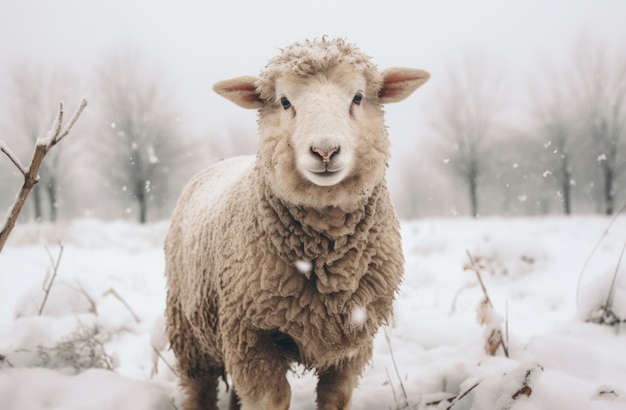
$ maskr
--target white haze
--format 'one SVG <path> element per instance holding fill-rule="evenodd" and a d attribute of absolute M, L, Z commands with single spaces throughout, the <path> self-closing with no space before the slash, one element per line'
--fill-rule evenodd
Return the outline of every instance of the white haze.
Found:
<path fill-rule="evenodd" d="M 390 170 L 392 194 L 402 196 L 401 180 L 408 166 L 413 166 L 424 139 L 435 138 L 430 127 L 433 97 L 445 86 L 446 66 L 471 52 L 480 52 L 505 69 L 510 87 L 504 104 L 508 108 L 502 115 L 512 124 L 526 120 L 522 112 L 527 110 L 526 93 L 530 77 L 541 74 L 541 63 L 547 59 L 559 62 L 568 60 L 577 38 L 592 38 L 614 50 L 626 41 L 623 18 L 626 14 L 626 3 L 618 0 L 593 2 L 578 0 L 500 2 L 494 1 L 345 1 L 324 0 L 315 2 L 257 1 L 178 1 L 119 0 L 95 2 L 76 0 L 32 0 L 16 1 L 0 0 L 0 100 L 5 108 L 10 106 L 10 69 L 24 63 L 50 70 L 65 67 L 77 78 L 64 98 L 70 110 L 84 94 L 92 101 L 82 121 L 102 115 L 101 108 L 96 103 L 99 92 L 94 77 L 108 52 L 129 48 L 142 51 L 172 85 L 181 123 L 189 137 L 201 141 L 230 139 L 233 132 L 253 136 L 255 132 L 255 113 L 238 108 L 214 94 L 210 88 L 216 81 L 233 76 L 258 73 L 279 48 L 294 41 L 321 36 L 342 37 L 358 44 L 382 68 L 394 65 L 412 66 L 430 70 L 432 79 L 407 101 L 387 108 L 394 157 Z M 451 203 L 432 205 L 454 214 L 465 197 L 436 170 L 427 170 L 432 177 L 433 191 L 446 190 L 440 199 Z M 0 117 L 0 131 L 6 132 L 5 124 L 12 120 L 4 115 Z M 86 129 L 81 139 L 95 138 L 91 129 Z M 10 169 L 6 163 L 0 163 L 0 173 Z M 72 168 L 83 167 L 78 159 Z M 4 197 L 0 202 L 3 208 L 8 201 Z"/>

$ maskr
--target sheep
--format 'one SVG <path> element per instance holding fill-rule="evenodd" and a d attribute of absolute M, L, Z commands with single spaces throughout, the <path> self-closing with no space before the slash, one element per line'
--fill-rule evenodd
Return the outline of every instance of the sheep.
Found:
<path fill-rule="evenodd" d="M 368 56 L 346 40 L 325 38 L 291 44 L 270 60 L 258 77 L 246 76 L 218 82 L 213 90 L 243 108 L 258 110 L 259 149 L 256 156 L 231 158 L 214 164 L 192 178 L 177 201 L 165 243 L 167 292 L 166 309 L 166 331 L 178 363 L 181 386 L 186 394 L 184 409 L 217 409 L 218 380 L 232 378 L 231 409 L 289 409 L 291 396 L 287 373 L 294 361 L 317 374 L 317 405 L 319 409 L 347 409 L 361 373 L 372 356 L 372 343 L 378 328 L 388 320 L 402 278 L 404 262 L 398 221 L 386 187 L 385 174 L 390 156 L 388 136 L 381 105 L 404 100 L 430 77 L 426 71 L 409 68 L 392 68 L 379 72 Z"/>

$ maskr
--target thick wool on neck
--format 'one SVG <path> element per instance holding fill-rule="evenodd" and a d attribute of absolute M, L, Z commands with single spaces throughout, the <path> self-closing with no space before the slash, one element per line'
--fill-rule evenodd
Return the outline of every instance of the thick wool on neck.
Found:
<path fill-rule="evenodd" d="M 309 280 L 315 280 L 318 291 L 323 294 L 343 292 L 350 296 L 357 288 L 360 280 L 366 270 L 372 256 L 367 251 L 368 238 L 376 234 L 374 214 L 376 214 L 381 194 L 384 190 L 384 186 L 380 185 L 375 188 L 371 196 L 364 200 L 362 205 L 353 212 L 347 213 L 337 208 L 329 208 L 321 211 L 316 209 L 289 204 L 276 197 L 266 184 L 261 183 L 258 194 L 260 212 L 264 215 L 261 219 L 267 234 L 268 245 L 283 261 L 293 266 L 299 261 L 311 262 L 312 270 L 304 273 Z"/>

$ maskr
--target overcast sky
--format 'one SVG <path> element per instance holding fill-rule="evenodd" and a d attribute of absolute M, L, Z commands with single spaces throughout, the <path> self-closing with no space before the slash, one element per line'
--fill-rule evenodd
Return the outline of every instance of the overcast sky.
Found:
<path fill-rule="evenodd" d="M 7 81 L 6 68 L 17 60 L 52 68 L 64 64 L 86 80 L 103 60 L 102 56 L 114 49 L 130 46 L 143 50 L 171 79 L 178 94 L 183 119 L 197 135 L 226 127 L 233 123 L 248 123 L 254 129 L 254 113 L 248 113 L 211 93 L 211 85 L 221 79 L 246 74 L 257 74 L 277 49 L 294 41 L 325 35 L 345 38 L 358 44 L 382 68 L 393 65 L 413 66 L 429 70 L 433 77 L 420 93 L 398 107 L 388 108 L 390 126 L 397 129 L 402 138 L 409 138 L 419 106 L 444 78 L 445 64 L 461 57 L 469 51 L 481 51 L 521 77 L 547 56 L 560 60 L 570 54 L 575 41 L 582 36 L 594 37 L 614 48 L 626 44 L 626 1 L 616 0 L 433 1 L 365 0 L 351 1 L 329 0 L 303 1 L 251 0 L 246 1 L 80 0 L 0 0 L 0 85 Z M 95 92 L 88 80 L 77 92 L 89 95 Z"/>

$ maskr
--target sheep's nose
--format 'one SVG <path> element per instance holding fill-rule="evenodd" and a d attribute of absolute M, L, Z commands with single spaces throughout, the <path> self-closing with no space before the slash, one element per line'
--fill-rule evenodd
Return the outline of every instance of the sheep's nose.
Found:
<path fill-rule="evenodd" d="M 320 148 L 315 147 L 311 147 L 311 151 L 321 157 L 324 163 L 329 163 L 331 158 L 334 154 L 338 153 L 339 149 L 339 147 L 335 147 L 331 148 L 328 152 Z"/>

